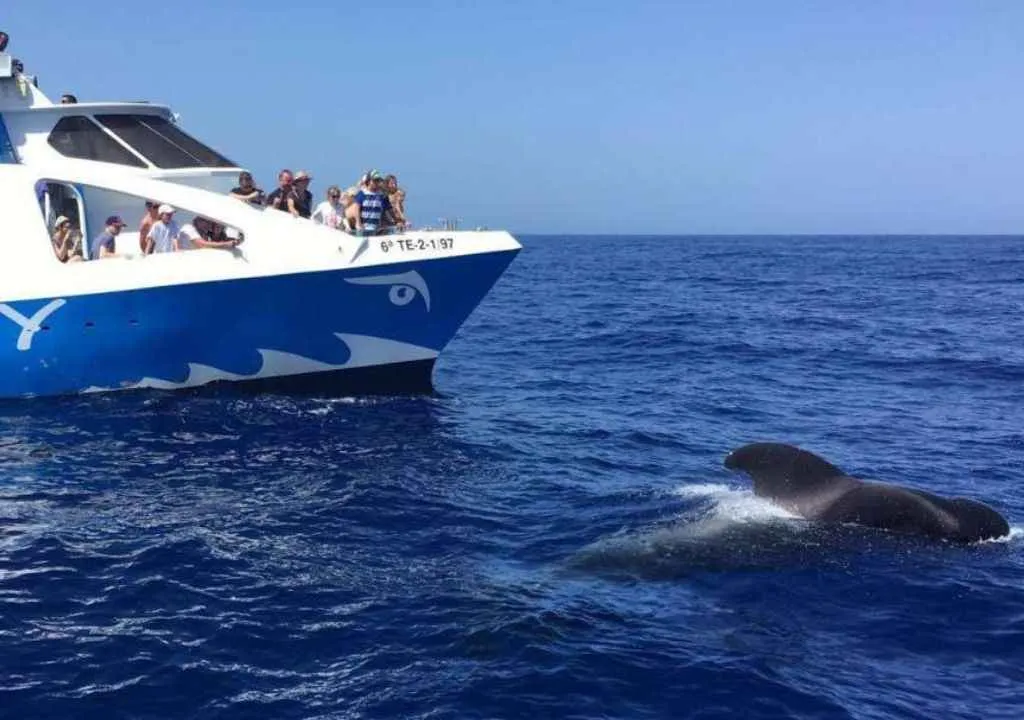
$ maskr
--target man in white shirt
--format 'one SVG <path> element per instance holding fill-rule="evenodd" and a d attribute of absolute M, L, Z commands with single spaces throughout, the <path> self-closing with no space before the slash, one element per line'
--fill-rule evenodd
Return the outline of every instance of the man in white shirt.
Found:
<path fill-rule="evenodd" d="M 159 220 L 154 223 L 150 229 L 146 239 L 146 254 L 172 252 L 178 249 L 177 242 L 180 230 L 173 218 L 175 210 L 172 206 L 164 204 L 158 208 Z"/>
<path fill-rule="evenodd" d="M 327 199 L 319 204 L 313 212 L 311 218 L 316 222 L 327 226 L 336 229 L 342 226 L 343 222 L 345 209 L 341 202 L 341 191 L 339 187 L 333 185 L 327 189 Z"/>

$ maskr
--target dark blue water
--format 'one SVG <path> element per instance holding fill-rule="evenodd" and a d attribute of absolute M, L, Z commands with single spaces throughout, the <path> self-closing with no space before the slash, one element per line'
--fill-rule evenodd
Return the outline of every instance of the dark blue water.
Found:
<path fill-rule="evenodd" d="M 868 531 L 814 527 L 752 496 L 747 482 L 720 467 L 730 448 L 760 438 L 796 443 L 824 455 L 849 472 L 985 500 L 1024 527 L 1024 242 L 1007 238 L 524 238 L 526 249 L 444 354 L 436 375 L 441 397 L 340 400 L 123 395 L 4 405 L 0 410 L 0 716 L 7 718 L 776 718 L 1019 718 L 1024 715 L 1024 538 L 958 548 Z"/>

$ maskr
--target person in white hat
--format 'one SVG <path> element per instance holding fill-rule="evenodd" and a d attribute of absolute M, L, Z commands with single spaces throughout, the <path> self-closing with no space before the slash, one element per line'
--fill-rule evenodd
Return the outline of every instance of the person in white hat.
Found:
<path fill-rule="evenodd" d="M 171 205 L 163 204 L 158 207 L 159 220 L 152 225 L 146 239 L 146 254 L 172 252 L 177 250 L 177 241 L 180 229 L 173 219 L 175 210 Z"/>
<path fill-rule="evenodd" d="M 294 217 L 310 218 L 313 198 L 312 193 L 308 190 L 312 177 L 306 171 L 300 170 L 294 177 L 291 192 L 288 198 L 288 210 Z"/>
<path fill-rule="evenodd" d="M 73 260 L 81 260 L 81 251 L 79 247 L 77 256 L 74 252 L 76 236 L 70 220 L 65 216 L 61 215 L 56 219 L 53 233 L 51 237 L 54 249 L 58 259 L 63 263 Z"/>

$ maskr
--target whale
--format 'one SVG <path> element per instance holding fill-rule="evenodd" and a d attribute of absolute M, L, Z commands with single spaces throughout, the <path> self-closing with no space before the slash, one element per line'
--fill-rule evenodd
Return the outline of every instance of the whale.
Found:
<path fill-rule="evenodd" d="M 832 524 L 852 524 L 963 544 L 1005 537 L 1011 532 L 1007 520 L 994 509 L 978 501 L 959 497 L 947 498 L 923 491 L 881 481 L 860 479 L 849 475 L 835 465 L 809 451 L 785 443 L 757 442 L 734 449 L 723 460 L 727 469 L 744 473 L 751 478 L 755 495 L 768 499 L 787 510 L 808 520 Z"/>

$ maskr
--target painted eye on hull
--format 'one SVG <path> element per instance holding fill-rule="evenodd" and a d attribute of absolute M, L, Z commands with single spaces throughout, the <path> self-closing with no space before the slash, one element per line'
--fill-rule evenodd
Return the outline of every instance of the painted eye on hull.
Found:
<path fill-rule="evenodd" d="M 407 306 L 414 301 L 417 297 L 421 297 L 428 313 L 431 307 L 431 298 L 429 288 L 421 275 L 415 271 L 409 271 L 401 274 L 345 278 L 346 282 L 359 285 L 385 285 L 390 286 L 388 297 L 392 304 L 399 307 Z"/>
<path fill-rule="evenodd" d="M 393 285 L 389 292 L 389 298 L 392 303 L 397 306 L 405 306 L 414 300 L 417 295 L 416 289 L 408 285 Z"/>

